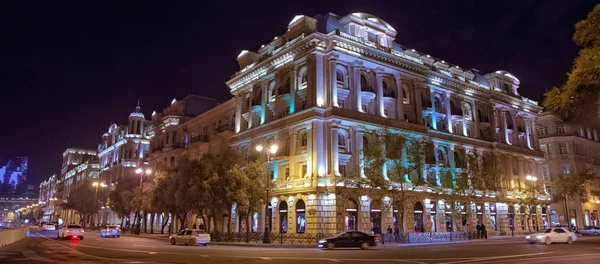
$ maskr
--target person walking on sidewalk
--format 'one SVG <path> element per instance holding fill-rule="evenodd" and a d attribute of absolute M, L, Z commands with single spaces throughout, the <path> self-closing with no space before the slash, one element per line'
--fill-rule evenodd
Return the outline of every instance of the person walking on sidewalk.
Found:
<path fill-rule="evenodd" d="M 397 224 L 394 229 L 394 237 L 396 242 L 398 242 L 399 238 L 399 228 Z"/>
<path fill-rule="evenodd" d="M 486 227 L 482 222 L 481 227 L 482 238 L 488 239 L 487 238 L 487 231 Z"/>
<path fill-rule="evenodd" d="M 481 224 L 478 222 L 476 226 L 477 235 L 477 239 L 481 238 L 481 229 L 482 231 L 481 226 Z"/>

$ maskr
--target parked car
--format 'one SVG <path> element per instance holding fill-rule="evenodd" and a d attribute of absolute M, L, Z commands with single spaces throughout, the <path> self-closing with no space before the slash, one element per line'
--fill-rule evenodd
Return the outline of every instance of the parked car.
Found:
<path fill-rule="evenodd" d="M 211 238 L 209 234 L 202 230 L 196 229 L 185 229 L 176 234 L 171 235 L 169 238 L 169 242 L 173 245 L 179 243 L 183 243 L 186 245 L 190 245 L 201 244 L 206 247 L 210 242 Z"/>
<path fill-rule="evenodd" d="M 375 236 L 371 235 L 358 231 L 347 231 L 339 234 L 319 241 L 318 247 L 321 248 L 333 249 L 337 247 L 359 247 L 362 249 L 368 249 L 369 247 L 376 246 L 376 243 L 379 242 L 379 238 Z"/>
<path fill-rule="evenodd" d="M 583 229 L 578 230 L 578 234 L 579 233 L 582 235 L 592 235 L 596 236 L 600 235 L 600 227 L 596 226 L 584 226 Z"/>
<path fill-rule="evenodd" d="M 41 227 L 41 230 L 44 231 L 55 231 L 56 229 L 56 225 L 53 223 L 43 223 Z"/>
<path fill-rule="evenodd" d="M 539 243 L 543 243 L 547 245 L 558 242 L 566 243 L 571 244 L 577 240 L 577 236 L 572 232 L 565 228 L 557 227 L 549 228 L 539 233 L 534 234 L 525 236 L 527 240 L 530 244 Z"/>
<path fill-rule="evenodd" d="M 120 226 L 116 225 L 108 225 L 106 226 L 100 230 L 100 236 L 103 237 L 115 237 L 119 238 L 121 234 L 121 231 Z"/>
<path fill-rule="evenodd" d="M 58 238 L 63 239 L 67 238 L 84 240 L 84 232 L 85 232 L 81 225 L 74 224 L 70 224 L 65 227 L 60 228 L 58 232 Z"/>

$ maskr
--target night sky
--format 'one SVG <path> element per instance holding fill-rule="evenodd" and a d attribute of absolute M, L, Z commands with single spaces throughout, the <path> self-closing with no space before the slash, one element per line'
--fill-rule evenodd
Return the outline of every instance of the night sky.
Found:
<path fill-rule="evenodd" d="M 242 49 L 254 50 L 285 32 L 288 24 L 297 13 L 311 16 L 332 12 L 342 16 L 354 12 L 370 13 L 388 22 L 398 31 L 396 42 L 465 68 L 475 68 L 487 73 L 500 69 L 509 71 L 521 80 L 520 94 L 535 100 L 541 100 L 545 90 L 564 82 L 578 49 L 571 40 L 574 24 L 592 10 L 598 0 L 423 1 L 394 1 L 238 1 L 164 1 L 94 1 L 10 1 L 0 3 L 0 109 L 3 116 L 0 132 L 0 163 L 5 163 L 11 156 L 28 155 L 30 168 L 28 181 L 36 185 L 54 173 L 59 173 L 63 150 L 73 146 L 95 149 L 111 122 L 124 124 L 139 99 L 144 113 L 148 119 L 153 110 L 161 111 L 174 98 L 180 98 L 192 93 L 224 100 L 230 97 L 225 83 L 238 68 L 236 58 Z"/>

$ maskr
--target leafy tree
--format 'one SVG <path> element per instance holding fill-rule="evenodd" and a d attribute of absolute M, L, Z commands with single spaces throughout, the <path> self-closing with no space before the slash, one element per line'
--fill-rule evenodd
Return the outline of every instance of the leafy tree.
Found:
<path fill-rule="evenodd" d="M 160 169 L 155 172 L 152 178 L 152 183 L 153 187 L 151 197 L 151 206 L 155 212 L 162 214 L 163 218 L 161 226 L 161 234 L 164 234 L 164 227 L 168 224 L 169 216 L 169 204 L 168 199 L 167 192 L 170 182 L 168 177 L 169 173 L 165 169 Z M 150 231 L 153 233 L 153 230 Z"/>
<path fill-rule="evenodd" d="M 365 194 L 381 194 L 390 197 L 399 208 L 393 208 L 398 210 L 400 226 L 400 232 L 404 232 L 405 203 L 414 197 L 414 190 L 420 186 L 425 185 L 424 171 L 427 163 L 427 155 L 432 155 L 433 145 L 427 138 L 400 133 L 387 129 L 380 133 L 372 132 L 369 144 L 362 149 L 361 164 L 354 173 L 343 178 L 339 178 L 337 182 L 343 182 L 347 192 Z M 386 203 L 386 207 L 393 206 Z"/>
<path fill-rule="evenodd" d="M 570 219 L 568 205 L 568 201 L 582 198 L 586 193 L 586 189 L 585 185 L 594 177 L 593 170 L 587 170 L 587 171 L 566 175 L 557 176 L 553 178 L 552 183 L 552 197 L 553 203 L 557 203 L 564 202 L 565 207 L 567 216 L 566 214 L 567 219 Z"/>
<path fill-rule="evenodd" d="M 80 216 L 80 221 L 78 222 L 83 222 L 85 228 L 85 224 L 84 220 L 86 216 L 97 213 L 100 207 L 100 203 L 96 199 L 95 195 L 89 195 L 95 192 L 95 190 L 92 186 L 92 184 L 89 180 L 85 180 L 82 184 L 71 191 L 67 200 L 67 203 L 63 204 L 65 208 L 77 211 Z"/>
<path fill-rule="evenodd" d="M 236 187 L 234 198 L 238 214 L 241 219 L 247 219 L 253 212 L 258 211 L 265 202 L 265 193 L 266 189 L 265 182 L 265 166 L 263 162 L 257 161 L 253 161 L 242 167 L 236 164 L 229 170 L 228 175 L 237 183 L 233 186 Z M 247 235 L 250 231 L 250 228 L 246 228 Z"/>
<path fill-rule="evenodd" d="M 526 218 L 527 222 L 528 232 L 532 232 L 530 223 L 534 213 L 536 213 L 537 209 L 537 204 L 539 203 L 538 198 L 538 194 L 543 192 L 542 186 L 536 182 L 525 182 L 525 188 L 520 189 L 516 191 L 517 196 L 521 198 L 520 210 L 525 213 Z"/>
<path fill-rule="evenodd" d="M 580 53 L 575 59 L 572 70 L 568 75 L 566 83 L 559 87 L 555 87 L 545 94 L 545 98 L 543 105 L 547 110 L 553 113 L 562 119 L 568 122 L 591 125 L 598 127 L 600 123 L 598 122 L 600 102 L 600 55 L 600 16 L 600 3 L 588 14 L 586 19 L 580 21 L 576 24 L 573 39 L 575 43 L 581 47 Z"/>
<path fill-rule="evenodd" d="M 136 181 L 132 179 L 128 178 L 123 178 L 113 187 L 109 194 L 108 205 L 111 210 L 116 213 L 119 218 L 121 218 L 121 226 L 125 226 L 123 222 L 125 217 L 129 217 L 132 212 L 137 209 L 135 202 L 137 196 L 135 192 Z"/>

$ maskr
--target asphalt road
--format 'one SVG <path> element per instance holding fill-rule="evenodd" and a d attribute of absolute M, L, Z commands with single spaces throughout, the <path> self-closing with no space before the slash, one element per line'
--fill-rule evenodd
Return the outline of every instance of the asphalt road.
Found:
<path fill-rule="evenodd" d="M 435 263 L 457 264 L 462 263 L 563 263 L 577 262 L 577 264 L 600 263 L 600 237 L 583 237 L 573 244 L 531 245 L 520 239 L 491 240 L 475 243 L 411 246 L 395 246 L 375 247 L 368 250 L 352 249 L 323 250 L 315 248 L 274 248 L 227 246 L 210 245 L 206 248 L 200 245 L 196 246 L 171 245 L 166 241 L 138 237 L 100 238 L 97 232 L 86 232 L 85 240 L 57 240 L 55 231 L 44 231 L 32 230 L 29 237 L 9 246 L 0 248 L 0 263 L 57 263 L 61 262 L 76 263 L 304 263 Z"/>

